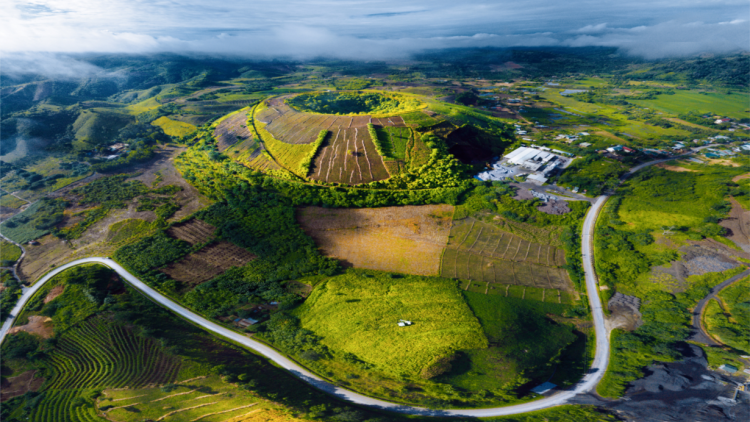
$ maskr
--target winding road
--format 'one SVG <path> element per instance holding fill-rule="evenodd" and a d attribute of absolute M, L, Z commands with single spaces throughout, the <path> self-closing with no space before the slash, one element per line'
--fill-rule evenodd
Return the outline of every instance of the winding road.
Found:
<path fill-rule="evenodd" d="M 98 263 L 110 267 L 135 288 L 151 299 L 193 323 L 213 333 L 253 350 L 269 359 L 307 383 L 340 399 L 354 403 L 379 409 L 407 414 L 426 416 L 461 417 L 487 417 L 513 415 L 544 409 L 564 404 L 577 395 L 593 390 L 605 373 L 609 360 L 610 347 L 609 340 L 609 333 L 605 326 L 602 305 L 598 292 L 598 283 L 594 268 L 593 253 L 593 238 L 597 217 L 609 196 L 603 195 L 596 198 L 585 219 L 582 232 L 582 253 L 587 294 L 594 322 L 596 341 L 596 352 L 590 370 L 579 382 L 568 388 L 541 399 L 526 403 L 503 407 L 478 409 L 453 409 L 435 410 L 393 403 L 366 396 L 334 385 L 310 372 L 272 348 L 245 335 L 233 331 L 208 320 L 176 303 L 145 284 L 114 261 L 108 258 L 94 257 L 80 259 L 61 266 L 45 275 L 23 294 L 0 330 L 0 344 L 25 305 L 44 284 L 56 275 L 69 268 L 86 263 Z M 669 160 L 658 160 L 634 167 L 626 176 L 648 166 Z"/>

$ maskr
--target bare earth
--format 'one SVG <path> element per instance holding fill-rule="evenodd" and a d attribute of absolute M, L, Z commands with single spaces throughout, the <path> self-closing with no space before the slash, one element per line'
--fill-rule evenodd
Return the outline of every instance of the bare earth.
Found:
<path fill-rule="evenodd" d="M 52 319 L 50 317 L 42 316 L 30 316 L 28 324 L 11 328 L 8 332 L 8 334 L 14 334 L 23 331 L 34 334 L 36 334 L 43 338 L 50 338 L 53 333 Z"/>
<path fill-rule="evenodd" d="M 732 208 L 727 219 L 722 220 L 719 224 L 723 227 L 727 229 L 726 237 L 732 241 L 746 252 L 750 253 L 750 211 L 744 210 L 740 204 L 733 198 L 731 198 Z"/>
<path fill-rule="evenodd" d="M 61 295 L 64 291 L 65 286 L 63 285 L 58 285 L 51 289 L 48 293 L 43 302 L 46 304 L 50 302 Z"/>
<path fill-rule="evenodd" d="M 44 378 L 35 378 L 36 370 L 31 370 L 14 377 L 3 378 L 0 384 L 0 401 L 5 401 L 14 397 L 20 396 L 30 391 L 37 391 L 42 385 L 45 380 Z"/>
<path fill-rule="evenodd" d="M 305 207 L 298 211 L 297 218 L 304 231 L 313 238 L 324 254 L 344 261 L 344 263 L 355 267 L 421 275 L 439 275 L 441 251 L 447 244 L 451 226 L 453 207 L 448 205 L 388 207 L 373 209 L 330 209 L 315 207 Z"/>

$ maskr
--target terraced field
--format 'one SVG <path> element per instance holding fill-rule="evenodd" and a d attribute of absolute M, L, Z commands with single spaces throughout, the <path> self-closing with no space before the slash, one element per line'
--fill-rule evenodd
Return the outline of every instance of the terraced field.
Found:
<path fill-rule="evenodd" d="M 104 318 L 94 318 L 80 324 L 60 336 L 56 348 L 56 353 L 49 355 L 49 366 L 53 368 L 44 386 L 43 399 L 33 411 L 29 420 L 41 422 L 102 421 L 91 406 L 79 403 L 76 399 L 87 394 L 94 389 L 105 388 L 140 388 L 150 385 L 172 383 L 176 378 L 181 366 L 179 358 L 163 353 L 158 341 L 135 335 L 132 331 Z M 80 389 L 83 384 L 87 389 Z"/>
<path fill-rule="evenodd" d="M 478 289 L 469 281 L 481 283 L 477 292 L 501 294 L 503 290 L 506 296 L 515 296 L 510 293 L 511 286 L 518 287 L 525 286 L 543 289 L 552 289 L 556 292 L 541 293 L 546 297 L 549 293 L 556 297 L 561 292 L 572 292 L 573 288 L 566 271 L 560 267 L 565 264 L 564 252 L 560 248 L 547 244 L 532 242 L 502 230 L 495 226 L 472 218 L 467 218 L 462 220 L 454 221 L 448 245 L 443 253 L 440 272 L 441 276 L 455 278 L 467 281 L 461 285 L 466 289 Z"/>
<path fill-rule="evenodd" d="M 167 234 L 174 238 L 185 241 L 193 245 L 206 242 L 213 238 L 216 228 L 209 224 L 194 218 L 185 222 L 176 224 L 171 227 L 167 230 Z"/>
<path fill-rule="evenodd" d="M 152 388 L 121 390 L 104 390 L 104 398 L 99 401 L 98 406 L 106 415 L 109 420 L 119 422 L 139 422 L 144 420 L 157 421 L 192 422 L 229 422 L 298 420 L 290 417 L 281 417 L 275 405 L 254 395 L 250 392 L 241 390 L 230 384 L 224 382 L 216 375 L 184 381 L 176 384 L 173 390 L 166 392 L 159 388 Z"/>
<path fill-rule="evenodd" d="M 214 137 L 216 138 L 219 151 L 224 151 L 229 147 L 242 142 L 249 141 L 249 144 L 255 145 L 256 157 L 260 152 L 258 145 L 252 138 L 252 134 L 247 127 L 248 111 L 242 111 L 231 116 L 220 122 L 214 129 Z"/>

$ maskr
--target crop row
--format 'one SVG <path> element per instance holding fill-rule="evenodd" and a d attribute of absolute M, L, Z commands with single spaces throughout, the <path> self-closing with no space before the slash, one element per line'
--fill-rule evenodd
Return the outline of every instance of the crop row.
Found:
<path fill-rule="evenodd" d="M 377 152 L 366 128 L 356 128 L 338 130 L 330 136 L 324 146 L 317 155 L 311 168 L 310 178 L 331 183 L 342 183 L 352 185 L 387 179 L 389 175 L 382 158 Z"/>
<path fill-rule="evenodd" d="M 564 290 L 569 290 L 571 286 L 566 271 L 560 268 L 543 266 L 527 262 L 517 262 L 494 258 L 483 255 L 473 254 L 460 249 L 446 248 L 441 261 L 441 276 L 466 280 L 476 280 L 491 283 L 513 284 Z"/>
<path fill-rule="evenodd" d="M 98 319 L 82 323 L 61 337 L 57 346 L 58 352 L 49 357 L 54 371 L 47 384 L 48 389 L 92 388 L 109 387 L 136 387 L 154 383 L 164 383 L 174 378 L 179 370 L 180 364 L 179 360 L 161 352 L 160 347 L 154 340 L 134 335 L 131 331 L 115 324 Z"/>

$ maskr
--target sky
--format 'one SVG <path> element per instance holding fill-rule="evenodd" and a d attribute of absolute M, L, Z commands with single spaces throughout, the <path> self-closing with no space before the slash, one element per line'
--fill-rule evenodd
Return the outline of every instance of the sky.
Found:
<path fill-rule="evenodd" d="M 615 46 L 625 54 L 651 59 L 707 53 L 727 53 L 750 50 L 750 0 L 513 0 L 399 0 L 247 0 L 243 1 L 177 0 L 37 0 L 33 1 L 3 0 L 0 4 L 0 51 L 5 57 L 37 53 L 165 53 L 236 55 L 247 57 L 278 57 L 309 58 L 322 56 L 367 60 L 408 58 L 412 54 L 428 49 L 463 47 L 553 46 Z"/>

